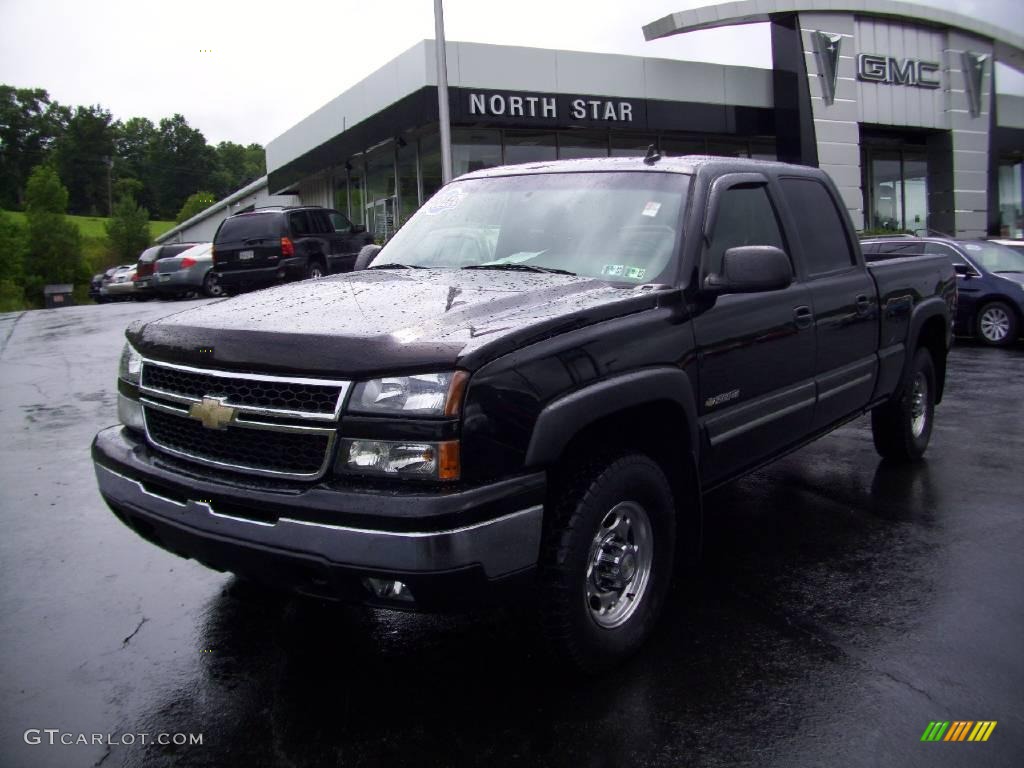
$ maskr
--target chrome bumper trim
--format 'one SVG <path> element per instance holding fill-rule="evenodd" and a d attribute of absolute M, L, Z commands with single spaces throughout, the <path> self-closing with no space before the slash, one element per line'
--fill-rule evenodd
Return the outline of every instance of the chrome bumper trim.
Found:
<path fill-rule="evenodd" d="M 281 517 L 276 523 L 250 520 L 218 513 L 210 503 L 190 500 L 183 504 L 147 490 L 142 483 L 97 464 L 95 468 L 101 493 L 107 499 L 145 517 L 153 516 L 201 537 L 205 534 L 230 539 L 242 546 L 250 544 L 292 551 L 298 554 L 319 556 L 335 564 L 389 571 L 424 572 L 444 571 L 479 564 L 489 578 L 497 578 L 535 565 L 539 556 L 543 506 L 537 505 L 491 520 L 449 530 L 418 532 L 393 532 L 317 523 Z"/>

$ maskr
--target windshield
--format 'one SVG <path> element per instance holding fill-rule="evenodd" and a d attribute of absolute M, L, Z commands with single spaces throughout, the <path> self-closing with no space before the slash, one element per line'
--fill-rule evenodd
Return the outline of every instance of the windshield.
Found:
<path fill-rule="evenodd" d="M 995 273 L 1004 272 L 1024 272 L 1024 254 L 1002 245 L 989 242 L 968 242 L 961 244 L 968 256 L 987 271 Z"/>
<path fill-rule="evenodd" d="M 670 282 L 689 179 L 678 174 L 642 172 L 611 173 L 557 173 L 472 179 L 449 184 L 428 201 L 377 255 L 371 267 L 399 266 L 457 269 L 508 269 L 564 272 L 629 284 Z"/>

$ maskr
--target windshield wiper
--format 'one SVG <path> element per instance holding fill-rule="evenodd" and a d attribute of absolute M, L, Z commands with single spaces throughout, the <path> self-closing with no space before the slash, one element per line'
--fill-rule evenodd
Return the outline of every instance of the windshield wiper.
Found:
<path fill-rule="evenodd" d="M 523 271 L 576 276 L 576 273 L 566 270 L 555 268 L 532 265 L 520 263 L 501 263 L 497 264 L 489 264 L 471 265 L 463 267 L 463 269 L 495 270 L 518 271 Z"/>
<path fill-rule="evenodd" d="M 1024 270 L 1014 269 L 1009 270 L 995 270 L 994 272 L 995 274 L 1016 273 L 1020 273 Z"/>
<path fill-rule="evenodd" d="M 386 264 L 374 265 L 366 268 L 371 270 L 376 269 L 425 269 L 427 268 L 419 265 L 410 265 L 398 263 L 384 263 Z"/>

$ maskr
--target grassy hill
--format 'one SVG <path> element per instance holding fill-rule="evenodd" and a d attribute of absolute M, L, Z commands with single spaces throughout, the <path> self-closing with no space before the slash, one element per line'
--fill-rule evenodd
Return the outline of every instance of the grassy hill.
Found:
<path fill-rule="evenodd" d="M 105 226 L 107 219 L 103 217 L 97 217 L 68 215 L 68 219 L 77 225 L 82 237 L 83 254 L 91 274 L 115 265 L 117 261 L 108 251 Z M 174 227 L 177 222 L 169 221 L 149 221 L 151 236 L 154 238 Z M 14 311 L 22 308 L 20 298 L 12 300 L 0 295 L 0 311 Z M 91 302 L 87 297 L 88 284 L 75 285 L 75 302 L 81 304 Z M 4 214 L 20 224 L 27 227 L 25 213 L 15 211 L 4 211 Z M 32 308 L 32 303 L 28 302 L 23 308 Z M 20 286 L 17 293 L 20 297 Z"/>
<path fill-rule="evenodd" d="M 105 225 L 107 219 L 103 217 L 78 216 L 71 215 L 67 218 L 77 225 L 83 238 L 106 238 Z M 172 221 L 150 221 L 150 232 L 154 238 L 174 227 L 176 223 Z M 24 225 L 26 220 L 24 212 L 4 211 L 13 219 Z"/>

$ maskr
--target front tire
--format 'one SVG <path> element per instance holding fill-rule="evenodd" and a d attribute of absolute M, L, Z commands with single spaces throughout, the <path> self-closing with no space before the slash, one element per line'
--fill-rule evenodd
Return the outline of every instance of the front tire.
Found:
<path fill-rule="evenodd" d="M 884 458 L 896 461 L 907 462 L 921 460 L 929 443 L 933 425 L 936 389 L 934 367 L 930 352 L 926 348 L 917 349 L 903 393 L 898 399 L 876 407 L 872 412 L 872 433 L 877 452 Z"/>
<path fill-rule="evenodd" d="M 611 667 L 637 650 L 652 633 L 668 592 L 672 574 L 675 545 L 675 508 L 671 487 L 660 466 L 646 455 L 633 453 L 608 461 L 595 460 L 575 470 L 561 484 L 546 512 L 541 558 L 542 620 L 549 643 L 558 659 L 581 673 L 592 673 Z"/>
<path fill-rule="evenodd" d="M 1007 346 L 1015 341 L 1018 333 L 1017 318 L 1012 308 L 1000 301 L 996 301 L 984 305 L 978 313 L 976 321 L 976 337 L 987 345 L 996 346 Z"/>

